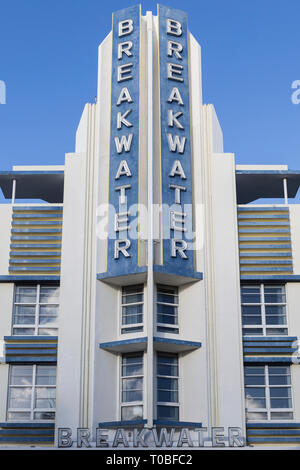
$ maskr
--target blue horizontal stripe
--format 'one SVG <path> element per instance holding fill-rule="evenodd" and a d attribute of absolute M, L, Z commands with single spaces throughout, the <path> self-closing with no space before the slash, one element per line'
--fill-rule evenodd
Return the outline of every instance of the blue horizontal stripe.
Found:
<path fill-rule="evenodd" d="M 265 267 L 258 266 L 257 268 L 255 267 L 241 267 L 240 270 L 243 271 L 250 271 L 269 272 L 274 271 L 274 272 L 278 271 L 283 272 L 292 272 L 293 270 L 293 268 L 292 267 L 288 268 L 282 267 L 269 267 L 265 268 Z"/>
<path fill-rule="evenodd" d="M 251 206 L 243 207 L 238 206 L 238 211 L 241 212 L 271 212 L 269 211 L 276 212 L 289 212 L 289 208 L 283 207 L 271 207 L 273 206 L 267 207 L 255 207 Z"/>
<path fill-rule="evenodd" d="M 13 236 L 12 235 L 11 240 L 21 241 L 22 240 L 31 240 L 35 241 L 44 240 L 61 240 L 61 236 Z"/>
<path fill-rule="evenodd" d="M 239 237 L 239 241 L 253 241 L 257 242 L 268 241 L 291 241 L 291 238 L 289 237 L 251 237 Z"/>
<path fill-rule="evenodd" d="M 165 420 L 158 419 L 153 421 L 154 424 L 160 426 L 165 426 L 174 428 L 179 427 L 184 427 L 201 428 L 203 423 L 199 422 L 181 421 L 177 421 Z"/>
<path fill-rule="evenodd" d="M 25 267 L 9 267 L 9 271 L 15 272 L 36 271 L 43 271 L 41 272 L 48 271 L 53 271 L 59 272 L 61 268 L 57 267 L 46 267 L 40 266 L 42 267 L 35 267 L 27 266 Z"/>
<path fill-rule="evenodd" d="M 46 422 L 26 422 L 22 421 L 24 422 L 1 422 L 0 424 L 0 428 L 25 428 L 23 429 L 30 428 L 55 428 L 55 424 L 54 422 L 48 423 L 50 422 L 44 423 Z"/>
<path fill-rule="evenodd" d="M 39 259 L 10 259 L 10 264 L 14 265 L 15 264 L 48 264 L 46 265 L 53 264 L 60 264 L 60 259 L 45 259 L 41 258 Z"/>
<path fill-rule="evenodd" d="M 29 341 L 33 342 L 48 341 L 56 341 L 58 340 L 58 336 L 52 336 L 48 335 L 43 336 L 35 335 L 37 336 L 29 335 L 22 335 L 24 336 L 18 335 L 13 335 L 11 336 L 4 336 L 4 340 L 7 341 Z"/>
<path fill-rule="evenodd" d="M 264 354 L 274 353 L 289 354 L 293 353 L 299 349 L 297 348 L 277 347 L 263 347 L 260 345 L 259 347 L 255 347 L 251 345 L 251 347 L 244 347 L 243 350 L 244 353 L 253 353 Z"/>
<path fill-rule="evenodd" d="M 300 429 L 259 429 L 256 430 L 252 429 L 254 430 L 247 430 L 247 436 L 295 436 L 293 437 L 299 436 L 300 438 Z"/>
<path fill-rule="evenodd" d="M 291 347 L 292 343 L 293 342 L 278 342 L 274 341 L 267 343 L 269 342 L 254 342 L 252 343 L 248 341 L 244 341 L 246 342 L 243 342 L 244 347 L 251 347 L 249 348 L 256 347 L 270 347 L 287 348 Z"/>
<path fill-rule="evenodd" d="M 12 228 L 11 233 L 17 234 L 30 233 L 62 233 L 62 229 L 58 229 L 54 228 L 54 229 L 49 228 L 39 229 L 31 228 L 21 229 L 17 228 L 19 229 L 13 229 Z"/>
<path fill-rule="evenodd" d="M 57 347 L 53 347 L 51 348 L 47 347 L 39 348 L 30 348 L 28 344 L 28 349 L 24 348 L 23 349 L 6 347 L 5 350 L 5 354 L 8 355 L 14 355 L 14 356 L 18 355 L 22 355 L 26 356 L 31 355 L 36 355 L 36 354 L 41 356 L 50 355 L 56 355 L 57 353 Z"/>
<path fill-rule="evenodd" d="M 12 244 L 10 245 L 11 249 L 21 248 L 23 249 L 44 248 L 61 248 L 61 244 L 54 243 L 52 244 L 43 244 L 34 243 L 30 244 Z"/>
<path fill-rule="evenodd" d="M 271 214 L 254 214 L 248 213 L 250 214 L 238 214 L 238 218 L 239 220 L 248 219 L 276 219 L 274 220 L 281 219 L 285 219 L 289 220 L 289 214 L 279 214 L 275 215 Z"/>
<path fill-rule="evenodd" d="M 176 339 L 167 338 L 157 337 L 153 337 L 153 341 L 155 342 L 162 343 L 177 344 L 175 345 L 191 346 L 196 348 L 200 348 L 202 346 L 201 342 L 189 341 L 182 340 Z"/>
<path fill-rule="evenodd" d="M 0 437 L 0 442 L 5 443 L 53 443 L 54 438 L 52 437 L 33 437 L 35 436 L 29 437 L 13 437 L 9 436 L 7 437 Z"/>
<path fill-rule="evenodd" d="M 297 340 L 298 338 L 297 336 L 293 336 L 293 337 L 285 335 L 281 336 L 247 336 L 245 337 L 244 335 L 244 341 L 247 342 L 257 341 L 266 342 L 274 342 L 272 341 L 281 342 L 289 342 L 289 343 Z"/>
<path fill-rule="evenodd" d="M 246 221 L 248 222 L 243 221 L 239 221 L 238 224 L 240 226 L 281 226 L 285 226 L 289 227 L 289 221 L 283 222 L 279 222 L 275 220 L 271 221 L 263 221 L 265 222 L 257 221 Z"/>
<path fill-rule="evenodd" d="M 21 281 L 26 282 L 40 281 L 40 282 L 44 281 L 49 282 L 53 281 L 54 282 L 59 282 L 60 280 L 60 276 L 52 275 L 33 275 L 29 274 L 31 275 L 24 275 L 26 276 L 18 275 L 9 275 L 1 276 L 0 274 L 0 283 L 12 283 Z"/>
<path fill-rule="evenodd" d="M 272 229 L 268 228 L 262 229 L 252 229 L 248 228 L 250 229 L 239 229 L 238 232 L 241 233 L 254 233 L 252 234 L 261 233 L 290 233 L 290 229 L 276 229 L 278 228 Z"/>
<path fill-rule="evenodd" d="M 271 281 L 300 282 L 300 276 L 298 275 L 241 275 L 240 278 L 243 281 Z"/>
<path fill-rule="evenodd" d="M 253 260 L 250 259 L 246 260 L 240 260 L 240 264 L 246 264 L 267 265 L 279 264 L 286 265 L 292 265 L 292 260 Z"/>
<path fill-rule="evenodd" d="M 110 347 L 121 346 L 130 344 L 147 343 L 148 339 L 147 337 L 142 337 L 140 338 L 136 338 L 124 340 L 101 343 L 100 343 L 99 347 L 104 349 Z"/>
<path fill-rule="evenodd" d="M 22 430 L 18 429 L 4 429 L 0 430 L 0 436 L 12 436 L 16 435 L 21 437 L 24 433 L 24 437 L 29 436 L 33 436 L 37 437 L 42 436 L 54 437 L 54 430 L 50 429 L 26 429 L 26 428 Z"/>
<path fill-rule="evenodd" d="M 243 253 L 245 252 L 240 252 L 240 258 L 247 257 L 275 257 L 273 258 L 280 257 L 290 257 L 292 256 L 292 252 L 290 251 L 286 251 L 288 252 L 251 252 Z"/>
<path fill-rule="evenodd" d="M 61 251 L 50 251 L 46 252 L 40 251 L 11 251 L 10 253 L 10 257 L 15 256 L 20 257 L 18 256 L 27 257 L 31 256 L 35 257 L 52 256 L 61 256 Z"/>
<path fill-rule="evenodd" d="M 13 208 L 13 212 L 28 211 L 63 211 L 63 206 L 14 206 Z M 1 175 L 1 171 L 0 173 Z"/>
<path fill-rule="evenodd" d="M 291 244 L 283 243 L 285 244 L 254 244 L 256 243 L 250 244 L 244 244 L 240 243 L 239 246 L 240 250 L 249 249 L 277 249 L 275 248 L 284 249 L 291 249 Z"/>
<path fill-rule="evenodd" d="M 261 357 L 255 356 L 257 357 L 251 357 L 245 356 L 244 359 L 244 363 L 292 363 L 295 358 L 294 356 L 288 357 L 281 356 L 275 357 L 269 357 L 267 356 Z"/>
<path fill-rule="evenodd" d="M 247 441 L 250 443 L 285 443 L 289 442 L 292 443 L 296 443 L 300 442 L 300 437 L 297 438 L 293 437 L 285 437 L 281 436 L 283 437 L 256 437 L 258 438 L 251 437 L 247 438 Z"/>
<path fill-rule="evenodd" d="M 62 221 L 38 221 L 34 220 L 32 221 L 13 221 L 12 224 L 13 227 L 24 226 L 60 226 L 62 225 Z"/>
<path fill-rule="evenodd" d="M 5 361 L 6 359 L 6 363 L 31 363 L 29 364 L 36 363 L 54 363 L 58 362 L 56 356 L 48 356 L 44 357 L 38 356 L 27 356 L 22 355 L 18 356 L 6 356 Z"/>
<path fill-rule="evenodd" d="M 267 428 L 265 429 L 272 428 L 300 428 L 300 423 L 298 422 L 282 422 L 278 423 L 274 422 L 254 423 L 248 423 L 250 422 L 246 423 L 246 428 L 248 429 L 261 428 Z"/>
<path fill-rule="evenodd" d="M 35 223 L 36 219 L 51 218 L 55 218 L 62 219 L 63 215 L 63 212 L 62 212 L 58 214 L 53 214 L 47 213 L 41 214 L 35 213 L 37 214 L 15 214 L 15 212 L 12 216 L 13 219 L 32 219 Z M 46 223 L 46 220 L 45 222 L 42 223 Z"/>
<path fill-rule="evenodd" d="M 98 426 L 102 428 L 105 427 L 111 427 L 113 428 L 131 426 L 136 426 L 143 425 L 147 423 L 147 420 L 145 419 L 141 420 L 132 420 L 114 421 L 104 422 L 98 423 Z"/>

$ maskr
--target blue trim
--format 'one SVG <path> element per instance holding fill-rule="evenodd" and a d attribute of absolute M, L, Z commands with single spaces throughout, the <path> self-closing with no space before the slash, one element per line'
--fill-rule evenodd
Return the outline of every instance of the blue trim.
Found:
<path fill-rule="evenodd" d="M 17 228 L 15 229 L 11 229 L 11 233 L 17 234 L 38 233 L 36 234 L 45 233 L 62 233 L 62 229 L 50 228 L 37 229 L 33 228 L 28 228 L 20 229 L 22 228 Z"/>
<path fill-rule="evenodd" d="M 247 442 L 252 443 L 288 443 L 288 442 L 292 443 L 296 443 L 300 442 L 300 435 L 298 438 L 292 437 L 271 437 L 251 438 L 253 437 L 247 438 Z"/>
<path fill-rule="evenodd" d="M 15 214 L 15 212 L 12 216 L 13 219 L 33 219 L 34 223 L 36 223 L 36 219 L 41 218 L 55 218 L 62 219 L 63 215 L 63 212 L 61 212 L 61 214 L 19 214 Z M 45 224 L 47 222 L 46 220 Z M 55 223 L 57 223 L 56 220 Z"/>
<path fill-rule="evenodd" d="M 153 337 L 153 341 L 159 343 L 165 343 L 190 346 L 197 348 L 199 348 L 203 345 L 202 344 L 201 342 L 189 341 L 182 340 L 170 338 L 156 337 L 157 336 Z"/>
<path fill-rule="evenodd" d="M 145 419 L 141 420 L 136 420 L 128 421 L 130 420 L 118 421 L 114 421 L 98 423 L 98 426 L 102 428 L 105 427 L 111 427 L 115 428 L 119 427 L 134 426 L 143 425 L 147 423 L 147 420 Z"/>
<path fill-rule="evenodd" d="M 23 276 L 18 276 L 9 275 L 5 276 L 0 276 L 0 283 L 3 282 L 8 283 L 12 283 L 20 281 L 26 281 L 30 282 L 41 281 L 60 281 L 60 276 L 38 276 L 32 275 L 34 276 L 29 275 Z"/>
<path fill-rule="evenodd" d="M 5 361 L 7 363 L 28 363 L 32 364 L 41 363 L 57 363 L 57 357 L 56 355 L 52 356 L 47 356 L 43 357 L 36 355 L 38 356 L 6 356 Z"/>
<path fill-rule="evenodd" d="M 15 344 L 14 345 L 10 344 L 10 347 L 6 347 L 5 351 L 6 357 L 17 356 L 22 356 L 26 357 L 34 355 L 39 355 L 40 357 L 57 355 L 57 344 L 53 343 L 52 345 L 41 344 L 39 348 L 35 345 L 29 343 L 23 344 L 25 343 L 19 345 Z"/>
<path fill-rule="evenodd" d="M 61 240 L 61 236 L 11 236 L 11 240 L 31 240 L 35 241 L 44 240 Z"/>
<path fill-rule="evenodd" d="M 109 272 L 105 272 L 101 273 L 97 273 L 97 280 L 113 279 L 116 278 L 120 277 L 124 277 L 124 273 L 119 274 L 117 275 L 113 275 Z M 137 266 L 135 270 L 136 271 L 131 271 L 127 274 L 133 275 L 132 274 L 146 273 L 147 271 L 147 267 L 139 267 Z"/>
<path fill-rule="evenodd" d="M 260 265 L 257 267 L 240 267 L 240 271 L 245 271 L 252 272 L 250 271 L 256 272 L 254 271 L 264 272 L 268 272 L 272 271 L 277 272 L 275 271 L 284 272 L 292 272 L 293 270 L 293 268 L 292 267 L 288 268 L 282 267 L 261 267 Z"/>
<path fill-rule="evenodd" d="M 265 222 L 257 221 L 247 221 L 249 222 L 242 221 L 238 221 L 238 225 L 242 227 L 243 226 L 285 226 L 290 227 L 290 225 L 289 221 L 283 222 L 279 222 L 276 220 L 272 220 L 274 221 L 263 221 Z"/>
<path fill-rule="evenodd" d="M 202 423 L 200 422 L 177 421 L 166 420 L 162 420 L 158 419 L 153 421 L 154 424 L 159 426 L 174 427 L 185 427 L 202 428 Z"/>
<path fill-rule="evenodd" d="M 247 211 L 254 212 L 289 212 L 289 208 L 283 207 L 274 207 L 270 206 L 264 207 L 258 207 L 250 206 L 242 207 L 238 205 L 237 208 L 238 212 L 249 212 Z"/>
<path fill-rule="evenodd" d="M 22 271 L 23 272 L 30 271 L 28 272 L 34 271 L 38 271 L 42 272 L 47 271 L 54 271 L 58 272 L 60 271 L 60 267 L 45 267 L 43 266 L 39 267 L 35 267 L 28 266 L 24 267 L 9 267 L 9 271 L 18 272 Z"/>
<path fill-rule="evenodd" d="M 33 336 L 25 336 L 27 335 L 21 336 L 17 335 L 14 335 L 10 336 L 4 336 L 4 340 L 7 341 L 28 341 L 33 342 L 48 341 L 52 341 L 54 342 L 58 340 L 58 336 L 37 336 L 39 335 Z"/>
<path fill-rule="evenodd" d="M 42 422 L 26 422 L 22 421 L 24 422 L 1 422 L 0 424 L 0 428 L 25 428 L 23 429 L 30 428 L 55 428 L 55 423 L 53 422 L 46 422 L 48 423 Z"/>
<path fill-rule="evenodd" d="M 252 354 L 256 353 L 261 354 L 278 353 L 285 354 L 289 354 L 293 353 L 298 350 L 298 348 L 278 347 L 261 347 L 261 344 L 257 347 L 252 347 L 255 345 L 251 345 L 251 347 L 243 347 L 243 352 L 246 353 L 252 353 Z"/>
<path fill-rule="evenodd" d="M 163 265 L 153 265 L 153 271 L 155 272 L 179 276 L 187 278 L 191 278 L 197 280 L 202 280 L 203 278 L 203 274 L 202 272 L 192 271 L 184 271 L 183 275 L 179 270 L 175 269 L 171 269 L 170 267 L 167 268 Z"/>
<path fill-rule="evenodd" d="M 30 248 L 28 249 L 37 248 L 61 248 L 61 243 L 45 244 L 38 244 L 34 243 L 36 244 L 11 244 L 10 246 L 11 250 L 13 248 Z"/>
<path fill-rule="evenodd" d="M 249 213 L 251 214 L 238 214 L 238 218 L 239 220 L 250 219 L 272 219 L 276 220 L 281 219 L 285 219 L 289 220 L 289 214 L 275 214 L 277 215 L 271 214 L 253 214 Z"/>
<path fill-rule="evenodd" d="M 300 171 L 298 170 L 241 170 L 237 169 L 236 172 L 236 174 L 247 175 L 247 174 L 260 175 L 273 175 L 271 174 L 278 175 L 300 175 Z"/>
<path fill-rule="evenodd" d="M 254 423 L 246 423 L 246 428 L 252 428 L 250 429 L 257 428 L 300 428 L 300 423 L 290 422 L 286 422 L 282 423 L 281 421 L 280 423 L 272 422 L 256 423 L 252 422 Z"/>
<path fill-rule="evenodd" d="M 267 229 L 269 228 L 263 229 L 252 229 L 248 228 L 250 229 L 240 229 L 239 228 L 238 233 L 251 233 L 255 234 L 268 233 L 290 233 L 290 229 Z"/>
<path fill-rule="evenodd" d="M 17 205 L 19 206 L 13 206 L 13 210 L 14 212 L 33 211 L 63 211 L 63 205 L 59 206 L 50 206 L 46 205 L 42 206 L 21 206 Z M 1 176 L 1 171 L 0 174 Z"/>
<path fill-rule="evenodd" d="M 254 237 L 239 237 L 239 241 L 253 241 L 257 242 L 268 241 L 291 241 L 291 238 L 289 237 L 256 237 L 252 236 Z"/>
<path fill-rule="evenodd" d="M 284 342 L 287 344 L 291 344 L 289 343 L 295 341 L 299 338 L 295 336 L 291 337 L 292 336 L 244 336 L 243 340 L 246 342 L 258 341 L 263 342 L 274 342 L 272 341 L 280 342 Z"/>
<path fill-rule="evenodd" d="M 240 260 L 240 264 L 255 264 L 260 265 L 271 264 L 291 264 L 292 266 L 292 260 L 253 260 L 249 259 L 251 260 Z M 250 254 L 249 256 L 255 256 L 251 254 Z M 274 257 L 274 254 L 273 255 Z"/>
<path fill-rule="evenodd" d="M 300 428 L 296 428 L 298 429 L 290 429 L 292 430 L 286 429 L 255 429 L 247 430 L 247 436 L 295 436 L 293 437 L 299 436 L 300 438 Z"/>
<path fill-rule="evenodd" d="M 56 226 L 56 225 L 60 226 L 62 225 L 62 221 L 61 220 L 57 221 L 39 221 L 34 220 L 30 221 L 12 221 L 12 226 L 16 227 L 21 226 L 39 226 L 43 225 L 52 226 Z"/>
<path fill-rule="evenodd" d="M 241 244 L 240 242 L 239 247 L 240 250 L 247 249 L 273 249 L 277 248 L 282 249 L 291 249 L 291 244 L 248 244 Z"/>
<path fill-rule="evenodd" d="M 100 348 L 103 349 L 111 347 L 127 345 L 128 344 L 132 344 L 147 343 L 148 339 L 147 337 L 142 337 L 140 338 L 128 339 L 124 340 L 116 341 L 101 343 L 99 345 Z"/>
<path fill-rule="evenodd" d="M 243 281 L 247 280 L 252 281 L 256 280 L 257 281 L 277 281 L 296 282 L 300 282 L 300 275 L 241 275 L 240 278 Z"/>
<path fill-rule="evenodd" d="M 47 252 L 37 251 L 29 252 L 31 251 L 11 251 L 10 253 L 10 257 L 15 256 L 22 256 L 26 257 L 31 256 L 38 257 L 47 256 L 60 257 L 61 255 L 61 251 L 51 251 Z"/>
<path fill-rule="evenodd" d="M 245 253 L 240 251 L 240 258 L 249 257 L 270 257 L 274 258 L 281 257 L 292 257 L 292 253 L 291 251 L 283 252 L 247 252 Z"/>
<path fill-rule="evenodd" d="M 244 359 L 244 363 L 286 363 L 291 364 L 295 358 L 294 356 L 286 357 L 282 356 L 274 357 L 269 356 L 265 357 L 253 357 L 245 356 Z"/>
<path fill-rule="evenodd" d="M 0 437 L 0 442 L 3 443 L 30 443 L 34 444 L 39 443 L 47 443 L 52 444 L 54 441 L 54 437 L 34 437 L 36 436 L 28 437 L 14 437 L 8 436 L 6 437 Z"/>
<path fill-rule="evenodd" d="M 46 258 L 47 259 L 42 258 L 36 259 L 21 258 L 19 259 L 10 259 L 10 261 L 9 261 L 11 265 L 20 264 L 28 265 L 35 264 L 43 264 L 47 265 L 52 264 L 60 264 L 60 259 Z M 30 266 L 24 266 L 29 270 L 30 270 Z M 41 269 L 38 269 L 41 271 L 43 267 L 42 265 Z"/>
<path fill-rule="evenodd" d="M 60 174 L 64 174 L 64 171 L 62 170 L 46 170 L 42 171 L 40 170 L 30 171 L 12 170 L 10 171 L 0 171 L 0 175 L 3 176 L 9 176 L 24 175 L 28 176 L 29 175 L 45 175 Z"/>
<path fill-rule="evenodd" d="M 35 437 L 43 436 L 54 437 L 54 429 L 42 429 L 44 430 L 38 429 L 40 430 L 34 429 L 24 429 L 24 436 L 37 436 Z M 0 430 L 0 436 L 9 436 L 13 437 L 15 435 L 19 436 L 23 432 L 18 429 L 12 429 L 10 430 L 6 428 L 7 429 Z"/>

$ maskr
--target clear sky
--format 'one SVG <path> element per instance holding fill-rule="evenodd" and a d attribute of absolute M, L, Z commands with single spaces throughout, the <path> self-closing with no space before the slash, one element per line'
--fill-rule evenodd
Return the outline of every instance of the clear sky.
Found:
<path fill-rule="evenodd" d="M 290 169 L 300 169 L 300 104 L 292 104 L 292 82 L 300 79 L 300 0 L 169 0 L 162 4 L 187 11 L 189 16 L 189 28 L 202 47 L 203 87 L 204 103 L 214 103 L 223 130 L 225 151 L 235 153 L 237 164 L 288 164 Z M 138 3 L 137 1 L 97 0 L 0 0 L 0 80 L 5 81 L 7 89 L 6 105 L 0 105 L 0 170 L 9 170 L 12 165 L 35 164 L 64 164 L 64 153 L 74 151 L 75 132 L 85 103 L 95 101 L 97 76 L 97 47 L 111 29 L 111 12 Z M 156 15 L 156 1 L 145 0 L 142 4 L 143 15 L 149 9 Z"/>

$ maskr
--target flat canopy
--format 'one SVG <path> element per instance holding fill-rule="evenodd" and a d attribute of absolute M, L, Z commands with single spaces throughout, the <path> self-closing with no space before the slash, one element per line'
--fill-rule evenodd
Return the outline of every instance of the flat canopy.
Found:
<path fill-rule="evenodd" d="M 298 190 L 300 183 L 300 171 L 284 170 L 236 170 L 236 179 L 237 201 L 238 204 L 246 204 L 261 198 L 284 198 L 283 180 L 287 179 L 287 190 L 288 198 L 294 198 Z"/>
<path fill-rule="evenodd" d="M 40 199 L 50 203 L 63 203 L 64 175 L 64 171 L 2 171 L 0 174 L 0 187 L 6 199 L 11 199 L 12 195 L 13 180 L 16 180 L 16 190 L 15 199 Z"/>

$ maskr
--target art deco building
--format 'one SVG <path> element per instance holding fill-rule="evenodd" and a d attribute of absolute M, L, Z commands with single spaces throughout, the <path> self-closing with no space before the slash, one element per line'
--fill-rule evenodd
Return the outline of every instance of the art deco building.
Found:
<path fill-rule="evenodd" d="M 300 183 L 300 171 L 290 171 L 287 166 L 236 165 L 234 153 L 224 153 L 222 132 L 213 104 L 202 104 L 201 47 L 187 28 L 187 15 L 181 11 L 159 6 L 157 17 L 150 12 L 142 16 L 138 5 L 113 14 L 113 30 L 99 46 L 97 103 L 86 104 L 76 133 L 75 152 L 66 154 L 64 166 L 17 167 L 0 173 L 0 186 L 7 201 L 0 205 L 0 338 L 3 344 L 2 361 L 0 365 L 0 445 L 58 445 L 58 428 L 69 428 L 75 441 L 77 428 L 89 428 L 91 443 L 96 441 L 96 428 L 104 429 L 110 446 L 117 428 L 121 428 L 132 446 L 132 428 L 150 430 L 173 429 L 176 437 L 183 428 L 192 432 L 205 428 L 203 445 L 230 444 L 229 428 L 240 429 L 244 445 L 300 445 L 300 371 L 297 340 L 300 335 L 300 205 L 292 204 Z"/>

